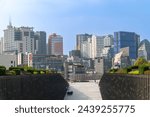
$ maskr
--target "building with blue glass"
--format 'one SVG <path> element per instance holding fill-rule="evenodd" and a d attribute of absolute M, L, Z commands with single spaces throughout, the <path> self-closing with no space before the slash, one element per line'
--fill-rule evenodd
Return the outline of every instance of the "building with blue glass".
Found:
<path fill-rule="evenodd" d="M 140 41 L 140 36 L 137 34 L 133 32 L 130 32 L 121 31 L 117 32 L 114 32 L 114 51 L 116 55 L 120 50 L 120 49 L 125 47 L 129 47 L 129 55 L 130 59 L 137 59 L 138 55 L 138 48 Z"/>

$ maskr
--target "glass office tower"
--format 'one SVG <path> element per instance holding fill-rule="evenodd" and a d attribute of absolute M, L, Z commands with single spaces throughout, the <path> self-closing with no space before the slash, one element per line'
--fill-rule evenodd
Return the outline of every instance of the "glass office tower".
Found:
<path fill-rule="evenodd" d="M 114 32 L 114 50 L 115 54 L 119 52 L 121 48 L 128 47 L 129 47 L 129 55 L 130 59 L 137 59 L 138 55 L 138 47 L 140 40 L 140 36 L 137 34 L 133 32 L 128 32 L 121 31 L 117 32 Z"/>

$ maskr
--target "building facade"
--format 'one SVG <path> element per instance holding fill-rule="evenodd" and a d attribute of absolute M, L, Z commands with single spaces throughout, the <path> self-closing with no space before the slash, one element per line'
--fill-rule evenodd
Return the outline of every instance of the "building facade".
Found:
<path fill-rule="evenodd" d="M 129 55 L 130 59 L 137 59 L 138 55 L 138 48 L 140 40 L 140 36 L 137 34 L 133 32 L 127 32 L 121 31 L 119 32 L 115 32 L 114 35 L 114 50 L 115 54 L 119 52 L 120 50 L 120 48 L 129 47 Z"/>
<path fill-rule="evenodd" d="M 18 50 L 19 45 L 19 41 L 21 41 L 22 40 L 21 35 L 22 37 L 21 33 L 18 28 L 13 27 L 11 23 L 8 23 L 10 24 L 6 27 L 8 28 L 4 30 L 4 36 L 3 47 L 3 51 L 13 51 Z"/>
<path fill-rule="evenodd" d="M 57 33 L 53 33 L 53 34 L 49 36 L 48 43 L 48 54 L 51 55 L 63 55 L 63 37 L 60 35 L 55 34 Z"/>
<path fill-rule="evenodd" d="M 89 40 L 87 39 L 92 37 L 92 35 L 88 34 L 77 34 L 76 37 L 76 48 L 77 50 L 81 50 L 82 46 L 82 44 L 83 42 Z"/>
<path fill-rule="evenodd" d="M 33 27 L 13 27 L 11 23 L 6 27 L 8 28 L 4 30 L 4 35 L 3 46 L 3 50 L 4 52 L 11 51 L 17 51 L 19 53 L 24 53 L 28 52 L 31 53 L 35 53 L 34 44 L 34 34 Z"/>
<path fill-rule="evenodd" d="M 8 67 L 17 67 L 18 63 L 17 58 L 18 60 L 16 52 L 14 51 L 11 52 L 5 52 L 4 54 L 0 55 L 0 66 L 5 66 L 7 70 L 8 69 L 10 68 Z"/>
<path fill-rule="evenodd" d="M 34 35 L 35 41 L 35 46 L 36 54 L 41 54 L 46 55 L 47 54 L 47 50 L 46 46 L 47 48 L 46 43 L 46 32 L 42 31 L 39 31 L 35 32 L 35 37 Z"/>
<path fill-rule="evenodd" d="M 0 54 L 4 53 L 3 52 L 3 38 L 1 38 L 0 41 Z"/>
<path fill-rule="evenodd" d="M 146 39 L 145 39 L 141 41 L 139 45 L 138 52 L 138 57 L 143 57 L 147 60 L 149 61 L 150 59 L 150 42 Z"/>

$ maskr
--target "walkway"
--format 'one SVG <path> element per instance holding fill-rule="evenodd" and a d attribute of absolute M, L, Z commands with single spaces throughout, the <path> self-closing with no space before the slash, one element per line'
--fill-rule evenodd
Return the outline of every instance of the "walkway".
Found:
<path fill-rule="evenodd" d="M 67 95 L 66 93 L 65 100 L 102 100 L 101 95 L 100 93 L 98 83 L 99 83 L 98 79 L 96 82 L 92 80 L 88 81 L 90 82 L 76 82 L 70 83 L 69 82 L 70 86 L 69 90 L 73 91 L 73 95 Z"/>

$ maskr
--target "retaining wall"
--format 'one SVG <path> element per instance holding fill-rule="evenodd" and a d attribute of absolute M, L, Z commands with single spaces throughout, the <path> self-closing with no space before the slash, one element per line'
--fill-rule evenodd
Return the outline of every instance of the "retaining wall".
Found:
<path fill-rule="evenodd" d="M 59 74 L 45 74 L 43 75 L 27 75 L 9 76 L 0 76 L 0 99 L 3 100 L 63 100 L 67 90 L 68 84 L 68 82 Z"/>
<path fill-rule="evenodd" d="M 102 94 L 102 99 L 107 100 L 150 100 L 150 75 L 134 75 L 116 74 L 104 74 L 99 84 L 100 88 L 101 96 Z"/>

